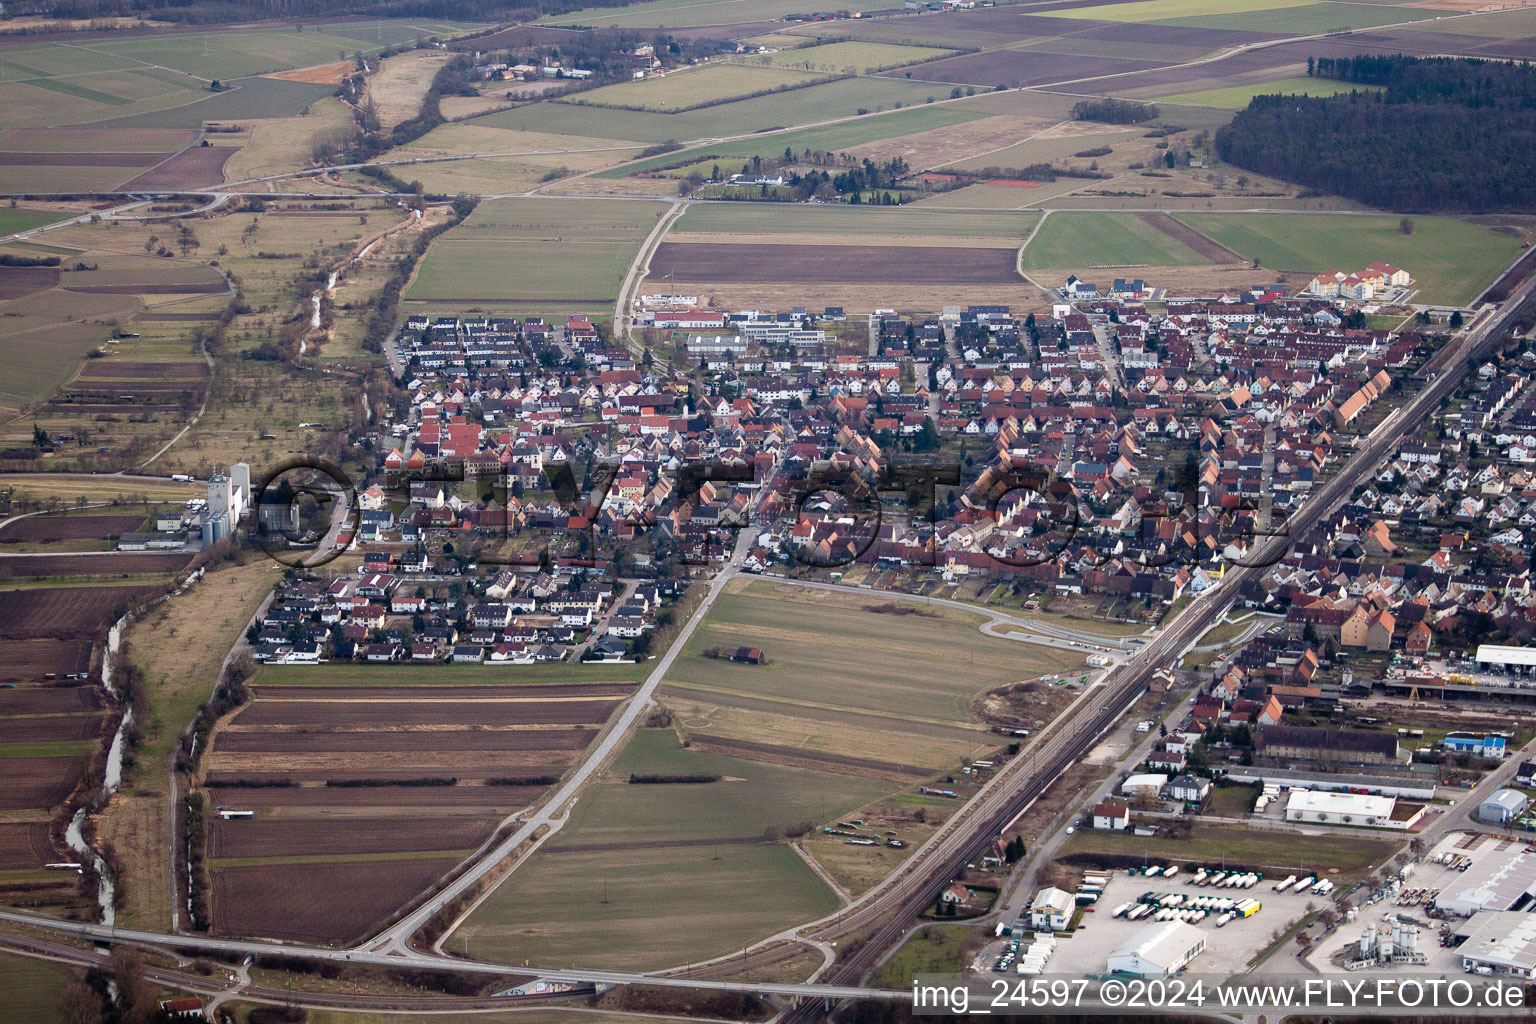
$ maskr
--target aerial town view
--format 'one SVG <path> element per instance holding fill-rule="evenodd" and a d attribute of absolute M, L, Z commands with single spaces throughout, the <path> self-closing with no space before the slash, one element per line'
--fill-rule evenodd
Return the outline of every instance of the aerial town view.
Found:
<path fill-rule="evenodd" d="M 1536 977 L 1536 0 L 905 0 L 866 10 L 775 0 L 12 0 L 0 21 L 0 1024 L 661 1024 L 853 1024 L 999 1016 L 1233 1022 L 1531 1020 Z"/>

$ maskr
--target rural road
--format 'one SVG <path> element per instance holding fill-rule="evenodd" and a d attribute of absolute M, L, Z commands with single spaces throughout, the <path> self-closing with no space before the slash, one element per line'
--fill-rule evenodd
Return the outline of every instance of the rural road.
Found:
<path fill-rule="evenodd" d="M 570 804 L 588 780 L 616 753 L 634 727 L 648 711 L 653 694 L 725 586 L 739 575 L 741 565 L 756 539 L 757 530 L 741 530 L 731 557 L 714 578 L 698 606 L 649 675 L 628 701 L 570 777 L 533 814 L 519 820 L 519 827 L 499 845 L 488 852 L 451 883 L 392 926 L 355 948 L 359 950 L 381 950 L 394 955 L 421 957 L 408 947 L 409 937 L 445 906 L 477 883 L 526 842 L 541 842 L 567 824 Z"/>

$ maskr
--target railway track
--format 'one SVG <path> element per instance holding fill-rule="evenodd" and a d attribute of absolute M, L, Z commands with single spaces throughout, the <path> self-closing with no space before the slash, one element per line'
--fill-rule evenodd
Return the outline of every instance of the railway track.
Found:
<path fill-rule="evenodd" d="M 973 859 L 1069 766 L 1093 745 L 1135 701 L 1154 674 L 1199 638 L 1227 611 L 1244 583 L 1260 578 L 1267 567 L 1281 558 L 1292 537 L 1301 538 L 1352 496 L 1354 490 L 1441 401 L 1451 395 L 1494 338 L 1530 304 L 1536 292 L 1536 278 L 1525 282 L 1502 307 L 1449 344 L 1436 359 L 1437 371 L 1423 390 L 1375 429 L 1330 480 L 1287 520 L 1285 534 L 1258 543 L 1251 562 L 1229 571 L 1218 586 L 1201 595 L 1149 644 L 1108 674 L 1104 701 L 1096 710 L 1065 727 L 1029 756 L 1021 755 L 1010 766 L 1025 762 L 1018 778 L 961 813 L 953 839 L 934 847 L 921 868 L 898 879 L 884 896 L 807 935 L 829 942 L 861 935 L 861 945 L 838 961 L 821 981 L 837 985 L 858 985 L 902 937 L 935 892 Z M 784 1021 L 803 1024 L 827 1015 L 819 1001 L 804 1001 Z"/>

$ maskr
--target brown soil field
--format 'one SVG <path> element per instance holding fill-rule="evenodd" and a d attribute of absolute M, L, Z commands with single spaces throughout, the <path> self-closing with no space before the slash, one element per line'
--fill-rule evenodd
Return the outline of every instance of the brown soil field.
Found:
<path fill-rule="evenodd" d="M 357 863 L 310 863 L 215 869 L 212 873 L 213 930 L 222 934 L 254 935 L 274 938 L 339 944 L 362 939 L 377 924 L 453 868 L 457 861 L 451 858 L 411 859 Z"/>
<path fill-rule="evenodd" d="M 195 129 L 167 129 L 84 127 L 36 127 L 7 129 L 0 137 L 0 148 L 8 152 L 105 152 L 158 150 L 168 155 L 196 141 L 198 133 Z"/>
<path fill-rule="evenodd" d="M 967 285 L 988 284 L 1022 284 L 1015 270 L 1015 250 L 998 248 L 967 249 L 947 247 L 932 253 L 917 249 L 903 251 L 881 246 L 835 245 L 782 245 L 692 244 L 670 241 L 659 244 L 652 260 L 650 278 L 659 279 L 669 276 L 692 282 L 797 281 L 904 284 L 910 283 Z"/>
<path fill-rule="evenodd" d="M 49 825 L 43 822 L 0 823 L 0 870 L 34 869 L 58 859 L 49 838 Z"/>
<path fill-rule="evenodd" d="M 165 591 L 163 586 L 149 585 L 127 586 L 81 587 L 0 591 L 0 642 L 18 639 L 50 637 L 57 638 L 94 638 L 131 605 Z"/>
<path fill-rule="evenodd" d="M 166 415 L 178 412 L 178 406 L 166 405 L 154 405 L 139 403 L 100 404 L 61 402 L 50 402 L 42 408 L 46 414 L 81 415 L 128 414 Z"/>
<path fill-rule="evenodd" d="M 73 790 L 86 764 L 86 758 L 61 756 L 57 757 L 22 757 L 5 759 L 5 784 L 0 787 L 0 810 L 15 810 L 53 807 L 63 802 Z"/>
<path fill-rule="evenodd" d="M 914 79 L 991 88 L 1000 85 L 1012 88 L 1069 82 L 1099 76 L 1140 71 L 1162 66 L 1169 62 L 1052 53 L 1041 51 L 993 50 L 929 62 L 912 71 Z M 903 77 L 906 71 L 883 72 L 884 77 Z"/>
<path fill-rule="evenodd" d="M 140 379 L 177 380 L 207 377 L 209 372 L 206 364 L 198 361 L 137 362 L 113 360 L 107 360 L 96 363 L 90 363 L 82 371 L 81 376 L 100 380 Z M 184 319 L 210 317 L 216 319 L 218 314 L 159 314 L 158 317 Z"/>
<path fill-rule="evenodd" d="M 945 305 L 975 303 L 1007 303 L 1018 315 L 1049 312 L 1051 305 L 1044 293 L 1023 283 L 959 285 L 949 284 L 906 284 L 895 294 L 890 287 L 876 284 L 861 285 L 836 282 L 694 282 L 679 277 L 667 283 L 669 289 L 675 287 L 678 293 L 697 295 L 712 308 L 778 309 L 798 305 L 809 307 L 841 304 L 851 317 L 882 308 L 895 308 L 905 313 L 929 313 L 937 315 Z"/>
<path fill-rule="evenodd" d="M 267 74 L 260 77 L 289 81 L 317 84 L 339 84 L 346 75 L 353 69 L 354 65 L 351 61 L 340 61 L 319 66 Z"/>
<path fill-rule="evenodd" d="M 199 146 L 184 151 L 123 184 L 121 188 L 169 189 L 205 187 L 220 183 L 224 180 L 223 166 L 236 151 L 237 147 L 219 146 Z"/>
<path fill-rule="evenodd" d="M 0 715 L 51 715 L 100 710 L 105 706 L 100 691 L 91 685 L 82 684 L 71 686 L 28 686 L 0 690 Z"/>
<path fill-rule="evenodd" d="M 929 778 L 933 773 L 923 768 L 893 763 L 857 758 L 798 748 L 698 734 L 689 734 L 691 746 L 701 751 L 721 753 L 746 759 L 813 769 L 858 777 L 911 781 Z"/>
<path fill-rule="evenodd" d="M 96 294 L 130 295 L 149 294 L 197 294 L 220 293 L 226 291 L 227 287 L 224 283 L 204 282 L 157 282 L 145 281 L 140 283 L 130 284 L 86 285 L 71 285 L 66 287 L 65 291 Z"/>
<path fill-rule="evenodd" d="M 1219 264 L 1242 264 L 1246 262 L 1241 256 L 1200 232 L 1164 213 L 1144 213 L 1138 215 L 1139 219 L 1169 236 L 1213 262 Z"/>
<path fill-rule="evenodd" d="M 76 555 L 0 555 L 0 579 L 174 572 L 187 564 L 192 556 L 178 553 L 164 554 L 138 553 L 89 553 Z"/>
<path fill-rule="evenodd" d="M 270 732 L 222 731 L 215 742 L 219 752 L 393 751 L 404 753 L 422 751 L 509 751 L 576 750 L 585 747 L 597 733 L 596 728 L 511 730 L 507 729 L 463 729 L 420 731 L 324 731 Z"/>
<path fill-rule="evenodd" d="M 0 267 L 0 301 L 17 298 L 55 287 L 59 281 L 59 269 L 55 267 Z"/>
<path fill-rule="evenodd" d="M 455 787 L 379 786 L 345 788 L 321 786 L 260 787 L 220 786 L 221 781 L 235 779 L 234 775 L 214 772 L 209 775 L 207 792 L 213 805 L 247 808 L 301 808 L 316 807 L 339 810 L 365 808 L 381 814 L 396 808 L 425 808 L 448 807 L 480 810 L 501 814 L 533 803 L 548 788 L 541 786 L 511 786 L 469 785 L 463 780 Z"/>
<path fill-rule="evenodd" d="M 33 542 L 47 542 L 63 540 L 111 538 L 136 530 L 145 520 L 143 515 L 69 515 L 40 515 L 14 521 L 0 529 L 0 543 Z"/>
<path fill-rule="evenodd" d="M 213 821 L 209 833 L 208 856 L 218 858 L 245 858 L 302 855 L 334 855 L 349 856 L 373 853 L 399 853 L 423 850 L 461 850 L 477 847 L 492 833 L 500 818 L 471 815 L 426 816 L 417 815 L 408 817 L 251 820 Z"/>
<path fill-rule="evenodd" d="M 31 640 L 9 640 L 0 645 L 0 683 L 42 679 L 50 672 L 61 676 L 71 673 L 87 671 L 90 667 L 92 643 L 84 640 L 35 639 Z M 4 713 L 6 693 L 14 693 L 18 691 L 0 692 L 0 713 Z"/>
<path fill-rule="evenodd" d="M 13 152 L 0 152 L 0 165 L 31 166 L 145 167 L 166 159 L 171 153 L 141 152 Z"/>
<path fill-rule="evenodd" d="M 107 381 L 96 379 L 77 379 L 66 386 L 64 393 L 69 399 L 81 401 L 120 401 L 123 395 L 130 395 L 135 399 L 158 398 L 163 401 L 170 396 L 179 396 L 192 392 L 200 392 L 196 382 L 186 381 L 137 380 L 131 381 Z"/>
<path fill-rule="evenodd" d="M 200 322 L 215 321 L 219 319 L 220 314 L 216 312 L 188 313 L 146 312 L 138 314 L 133 317 L 134 322 Z"/>
<path fill-rule="evenodd" d="M 563 700 L 547 702 L 392 701 L 376 702 L 338 702 L 259 699 L 236 716 L 235 722 L 241 726 L 292 725 L 336 726 L 365 724 L 374 726 L 469 725 L 499 726 L 533 724 L 591 725 L 603 722 L 619 702 L 615 700 Z"/>
<path fill-rule="evenodd" d="M 0 743 L 10 742 L 65 741 L 92 739 L 100 735 L 106 716 L 102 713 L 73 715 L 0 718 Z"/>
<path fill-rule="evenodd" d="M 439 777 L 482 778 L 506 775 L 531 776 L 559 775 L 578 756 L 576 751 L 520 751 L 492 750 L 435 752 L 384 751 L 222 752 L 215 745 L 212 767 L 220 771 L 261 778 L 283 776 L 297 780 L 318 780 L 428 778 Z"/>

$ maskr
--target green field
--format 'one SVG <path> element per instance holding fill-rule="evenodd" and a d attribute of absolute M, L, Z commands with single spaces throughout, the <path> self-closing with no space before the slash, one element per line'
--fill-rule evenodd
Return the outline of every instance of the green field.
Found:
<path fill-rule="evenodd" d="M 0 1001 L 0 1024 L 34 1024 L 64 1019 L 60 1010 L 60 1000 L 67 986 L 78 974 L 66 966 L 12 954 L 2 954 L 0 958 L 0 991 L 6 994 Z"/>
<path fill-rule="evenodd" d="M 1274 33 L 1283 35 L 1327 33 L 1344 29 L 1360 29 L 1397 24 L 1408 21 L 1433 19 L 1437 12 L 1427 9 L 1376 4 L 1323 0 L 1323 2 L 1230 14 L 1222 13 L 1205 16 L 1171 17 L 1158 23 L 1195 29 L 1224 29 Z"/>
<path fill-rule="evenodd" d="M 423 37 L 455 34 L 478 26 L 466 23 L 389 19 L 337 25 L 311 26 L 297 25 L 290 30 L 222 28 L 210 31 L 95 40 L 81 45 L 92 55 L 110 55 L 178 70 L 206 79 L 223 80 L 350 59 L 357 51 L 368 55 L 389 46 Z"/>
<path fill-rule="evenodd" d="M 969 700 L 986 689 L 1081 665 L 1082 657 L 1053 648 L 1026 645 L 981 634 L 976 627 L 986 619 L 953 609 L 900 602 L 920 614 L 877 613 L 866 609 L 888 605 L 878 596 L 827 594 L 759 582 L 721 595 L 676 660 L 667 678 L 668 685 L 691 684 L 782 702 L 802 701 L 873 713 L 917 723 L 972 723 Z M 711 647 L 759 647 L 769 659 L 768 665 L 752 666 L 705 658 L 701 652 Z"/>
<path fill-rule="evenodd" d="M 1021 263 L 1025 270 L 1060 269 L 1081 272 L 1097 267 L 1144 265 L 1151 266 L 1195 266 L 1209 263 L 1201 255 L 1132 214 L 1085 212 L 1052 213 L 1025 249 Z"/>
<path fill-rule="evenodd" d="M 828 206 L 745 204 L 697 204 L 690 206 L 668 233 L 704 232 L 754 234 L 787 233 L 792 234 L 930 236 L 993 238 L 1024 238 L 1039 216 L 1033 213 L 954 211 L 916 207 Z"/>
<path fill-rule="evenodd" d="M 727 64 L 716 64 L 673 72 L 665 77 L 620 83 L 580 93 L 565 102 L 663 112 L 674 112 L 757 94 L 783 87 L 792 88 L 807 86 L 817 81 L 817 76 L 806 72 L 777 67 L 761 67 Z"/>
<path fill-rule="evenodd" d="M 1282 95 L 1331 96 L 1360 89 L 1356 84 L 1309 77 L 1296 77 L 1255 84 L 1177 94 L 1158 98 L 1159 102 L 1230 109 L 1245 108 L 1256 95 Z"/>
<path fill-rule="evenodd" d="M 877 970 L 868 983 L 873 987 L 892 989 L 905 989 L 911 987 L 913 975 L 920 973 L 957 973 L 969 967 L 963 960 L 982 944 L 988 933 L 973 927 L 955 924 L 935 924 L 926 926 L 913 933 Z"/>
<path fill-rule="evenodd" d="M 1379 260 L 1408 270 L 1420 292 L 1415 302 L 1457 304 L 1471 301 L 1522 253 L 1519 239 L 1455 219 L 1436 217 L 1413 217 L 1413 234 L 1403 235 L 1398 216 L 1355 216 L 1288 214 L 1179 214 L 1177 218 L 1244 256 L 1272 270 L 1313 273 L 1326 269 L 1357 269 Z"/>
<path fill-rule="evenodd" d="M 516 962 L 513 958 L 647 970 L 723 954 L 795 923 L 823 915 L 837 907 L 834 895 L 783 842 L 759 842 L 765 830 L 834 819 L 878 795 L 888 784 L 680 749 L 670 729 L 637 732 L 601 783 L 578 801 L 570 823 L 501 886 L 449 941 L 467 942 L 471 955 Z M 627 785 L 630 773 L 718 773 L 724 781 L 705 784 Z M 677 845 L 649 847 L 640 844 L 670 841 Z"/>
<path fill-rule="evenodd" d="M 1170 19 L 1235 14 L 1247 15 L 1255 12 L 1311 6 L 1318 0 L 1140 0 L 1136 2 L 1089 7 L 1077 7 L 1037 12 L 1042 16 L 1087 20 L 1097 20 L 1136 23 L 1156 22 Z"/>
<path fill-rule="evenodd" d="M 677 151 L 602 172 L 597 176 L 616 178 L 663 168 L 673 168 L 664 173 L 681 175 L 696 168 L 707 174 L 716 162 L 722 163 L 722 171 L 736 169 L 735 164 L 759 156 L 765 159 L 781 157 L 787 148 L 802 154 L 806 149 L 834 153 L 855 146 L 974 120 L 987 115 L 945 107 L 923 106 L 880 116 L 752 138 L 705 144 L 689 150 Z"/>
<path fill-rule="evenodd" d="M 806 47 L 779 50 L 771 54 L 747 58 L 749 62 L 766 63 L 775 66 L 827 73 L 863 74 L 940 58 L 953 53 L 953 49 L 848 41 L 841 41 Z"/>
<path fill-rule="evenodd" d="M 0 207 L 0 235 L 7 235 L 23 231 L 70 217 L 70 213 L 37 210 L 20 207 Z"/>
<path fill-rule="evenodd" d="M 948 86 L 897 79 L 858 78 L 848 79 L 671 114 L 595 107 L 563 102 L 546 102 L 486 115 L 466 122 L 504 128 L 654 143 L 734 136 L 853 116 L 861 112 L 889 111 L 897 105 L 921 106 L 929 99 L 946 98 Z M 922 129 L 898 125 L 871 138 L 886 138 Z M 830 128 L 856 127 L 835 125 Z"/>
<path fill-rule="evenodd" d="M 535 312 L 568 309 L 594 311 L 614 302 L 623 277 L 640 244 L 667 207 L 661 203 L 599 199 L 550 199 L 513 198 L 485 202 L 464 222 L 433 241 L 416 274 L 405 300 L 460 302 Z"/>

